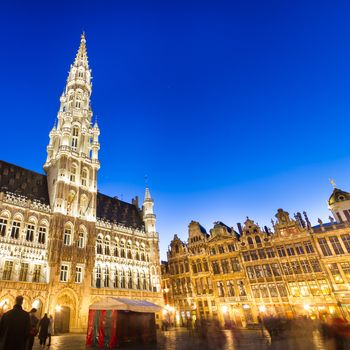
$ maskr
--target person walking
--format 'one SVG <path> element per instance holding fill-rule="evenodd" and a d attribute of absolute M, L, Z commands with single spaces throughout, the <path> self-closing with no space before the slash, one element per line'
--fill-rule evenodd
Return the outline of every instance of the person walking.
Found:
<path fill-rule="evenodd" d="M 23 300 L 23 296 L 17 296 L 15 302 L 13 309 L 5 313 L 2 317 L 0 321 L 0 350 L 25 350 L 26 345 L 29 334 L 30 328 L 30 319 L 28 313 L 22 309 Z"/>
<path fill-rule="evenodd" d="M 29 313 L 30 323 L 30 330 L 28 339 L 26 347 L 26 350 L 32 350 L 35 338 L 35 337 L 38 333 L 38 326 L 39 320 L 35 315 L 37 311 L 37 309 L 36 308 L 32 308 Z"/>
<path fill-rule="evenodd" d="M 53 318 L 51 314 L 49 317 L 48 337 L 48 345 L 47 345 L 48 347 L 51 346 L 51 337 L 53 334 Z"/>
<path fill-rule="evenodd" d="M 43 318 L 40 320 L 39 325 L 39 335 L 40 345 L 43 350 L 45 348 L 46 340 L 48 336 L 48 330 L 50 322 L 49 318 L 48 318 L 46 313 L 45 313 Z"/>

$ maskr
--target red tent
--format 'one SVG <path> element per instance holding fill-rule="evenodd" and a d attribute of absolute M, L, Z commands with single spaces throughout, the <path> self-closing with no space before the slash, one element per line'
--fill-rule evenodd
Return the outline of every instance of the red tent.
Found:
<path fill-rule="evenodd" d="M 87 347 L 92 347 L 112 349 L 124 344 L 137 343 L 145 343 L 156 342 L 156 336 L 155 313 L 159 312 L 163 309 L 159 306 L 144 300 L 134 300 L 122 298 L 114 298 L 110 297 L 105 299 L 90 306 L 89 311 L 88 326 L 86 344 Z"/>

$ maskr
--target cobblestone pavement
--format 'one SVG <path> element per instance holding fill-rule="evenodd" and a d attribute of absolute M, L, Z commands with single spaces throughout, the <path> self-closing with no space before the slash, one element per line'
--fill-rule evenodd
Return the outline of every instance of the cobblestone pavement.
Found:
<path fill-rule="evenodd" d="M 230 331 L 224 331 L 216 336 L 210 336 L 207 340 L 203 340 L 183 329 L 174 329 L 167 331 L 158 333 L 158 344 L 149 348 L 142 345 L 132 348 L 132 350 L 144 349 L 151 350 L 193 350 L 197 349 L 204 350 L 273 350 L 334 350 L 335 348 L 332 343 L 325 344 L 320 336 L 318 332 L 314 332 L 312 339 L 295 339 L 281 340 L 271 345 L 267 334 L 262 334 L 256 331 L 242 331 L 242 336 L 239 344 L 234 340 Z M 50 348 L 46 347 L 46 349 L 55 350 L 85 350 L 85 335 L 79 334 L 68 334 L 52 337 L 52 343 Z M 37 338 L 33 350 L 40 350 Z M 126 349 L 131 350 L 128 346 Z"/>

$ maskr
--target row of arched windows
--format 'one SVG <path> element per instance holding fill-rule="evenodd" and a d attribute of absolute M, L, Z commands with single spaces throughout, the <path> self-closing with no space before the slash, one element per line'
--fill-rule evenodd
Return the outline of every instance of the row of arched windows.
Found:
<path fill-rule="evenodd" d="M 63 240 L 63 245 L 68 246 L 69 246 L 73 245 L 74 239 L 73 230 L 72 225 L 68 224 L 64 227 Z M 85 227 L 81 226 L 80 226 L 77 237 L 75 239 L 75 244 L 76 244 L 78 248 L 84 248 L 86 245 L 87 238 L 86 231 Z"/>
<path fill-rule="evenodd" d="M 38 243 L 45 244 L 47 239 L 48 223 L 46 220 L 42 220 L 38 223 L 37 217 L 29 217 L 28 223 L 24 223 L 24 219 L 22 214 L 14 214 L 12 221 L 10 218 L 10 214 L 7 212 L 1 214 L 0 219 L 0 236 L 6 238 L 10 238 L 14 240 L 19 240 Z"/>
<path fill-rule="evenodd" d="M 150 290 L 152 289 L 150 275 L 143 271 L 128 269 L 129 270 L 119 269 L 121 270 L 116 269 L 112 270 L 109 266 L 100 267 L 102 266 L 97 266 L 95 269 L 95 288 L 106 288 L 127 289 Z"/>
<path fill-rule="evenodd" d="M 143 243 L 140 245 L 137 241 L 136 245 L 132 246 L 131 240 L 126 242 L 123 240 L 119 241 L 115 240 L 111 242 L 109 236 L 103 238 L 100 234 L 96 241 L 96 254 L 125 258 L 130 259 L 134 259 L 140 261 L 149 261 L 149 258 L 145 251 L 145 247 Z"/>

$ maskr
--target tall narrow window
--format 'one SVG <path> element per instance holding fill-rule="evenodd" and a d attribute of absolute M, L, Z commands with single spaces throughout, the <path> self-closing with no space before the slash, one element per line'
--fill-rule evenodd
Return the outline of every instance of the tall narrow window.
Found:
<path fill-rule="evenodd" d="M 34 269 L 33 273 L 32 282 L 40 282 L 41 276 L 41 265 L 36 265 L 38 264 L 34 265 Z"/>
<path fill-rule="evenodd" d="M 102 241 L 101 237 L 98 237 L 97 240 L 96 249 L 96 253 L 99 254 L 103 254 L 102 245 Z"/>
<path fill-rule="evenodd" d="M 0 234 L 3 238 L 6 234 L 6 230 L 8 221 L 7 220 L 7 219 L 0 218 Z"/>
<path fill-rule="evenodd" d="M 121 288 L 126 288 L 126 283 L 125 272 L 123 269 L 121 272 L 121 282 L 120 280 L 121 286 L 120 284 Z"/>
<path fill-rule="evenodd" d="M 101 288 L 101 268 L 102 267 L 98 266 L 96 268 L 96 288 Z"/>
<path fill-rule="evenodd" d="M 118 271 L 116 268 L 114 272 L 113 286 L 114 288 L 118 288 L 119 286 L 119 280 Z"/>
<path fill-rule="evenodd" d="M 87 186 L 87 182 L 88 174 L 86 169 L 83 169 L 82 173 L 82 177 L 81 180 L 82 186 Z"/>
<path fill-rule="evenodd" d="M 27 225 L 26 236 L 26 241 L 33 242 L 34 236 L 34 232 L 35 228 L 34 225 L 30 224 Z"/>
<path fill-rule="evenodd" d="M 110 253 L 110 241 L 108 237 L 106 237 L 105 240 L 104 245 L 105 251 L 105 255 L 108 255 L 109 257 Z"/>
<path fill-rule="evenodd" d="M 16 221 L 14 221 L 12 225 L 11 234 L 11 238 L 16 239 L 20 238 L 19 237 L 20 227 L 20 222 Z"/>
<path fill-rule="evenodd" d="M 344 251 L 339 240 L 337 236 L 333 236 L 329 237 L 330 242 L 336 255 L 344 254 Z"/>
<path fill-rule="evenodd" d="M 82 231 L 79 232 L 78 241 L 78 248 L 84 248 L 85 244 L 84 236 L 84 232 Z"/>
<path fill-rule="evenodd" d="M 74 126 L 76 127 L 73 127 L 72 136 L 72 141 L 71 145 L 74 151 L 75 150 L 76 150 L 78 146 L 78 138 L 79 132 L 78 127 Z"/>
<path fill-rule="evenodd" d="M 76 266 L 75 281 L 75 283 L 81 283 L 82 281 L 82 267 L 80 266 Z"/>
<path fill-rule="evenodd" d="M 71 245 L 71 234 L 72 236 L 71 229 L 69 228 L 65 228 L 64 233 L 64 235 L 63 244 L 67 246 Z"/>
<path fill-rule="evenodd" d="M 67 282 L 68 280 L 68 265 L 61 265 L 60 276 L 60 281 L 63 282 Z"/>
<path fill-rule="evenodd" d="M 128 289 L 132 289 L 133 288 L 132 273 L 131 269 L 129 269 L 128 276 Z"/>
<path fill-rule="evenodd" d="M 21 265 L 19 277 L 19 281 L 27 281 L 28 273 L 29 264 L 27 263 L 21 263 Z"/>
<path fill-rule="evenodd" d="M 38 243 L 43 244 L 45 244 L 46 240 L 46 227 L 41 226 L 40 228 L 39 226 L 38 239 Z"/>
<path fill-rule="evenodd" d="M 108 288 L 110 283 L 109 276 L 109 268 L 107 265 L 104 269 L 104 287 L 107 288 Z"/>
<path fill-rule="evenodd" d="M 346 249 L 349 254 L 350 252 L 350 235 L 348 234 L 344 234 L 346 235 L 341 235 L 341 238 Z M 0 224 L 1 226 L 1 222 L 0 220 Z"/>
<path fill-rule="evenodd" d="M 76 180 L 76 171 L 77 173 L 76 165 L 73 164 L 71 167 L 70 177 L 70 181 L 73 182 L 77 181 Z"/>
<path fill-rule="evenodd" d="M 3 273 L 3 279 L 6 280 L 11 280 L 13 268 L 13 262 L 11 261 L 5 261 Z"/>
<path fill-rule="evenodd" d="M 328 256 L 332 255 L 332 253 L 328 244 L 325 238 L 319 238 L 318 241 L 322 252 L 324 256 Z"/>

